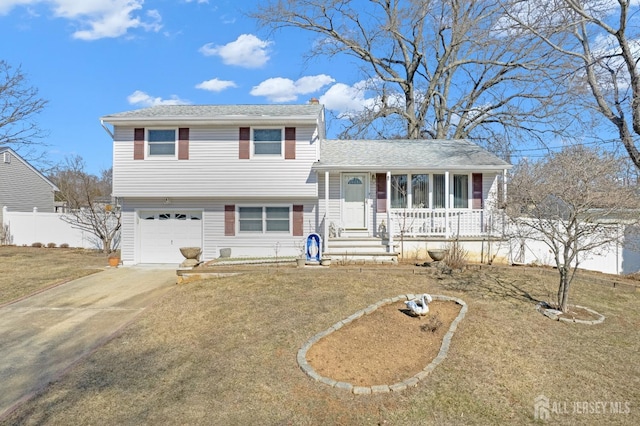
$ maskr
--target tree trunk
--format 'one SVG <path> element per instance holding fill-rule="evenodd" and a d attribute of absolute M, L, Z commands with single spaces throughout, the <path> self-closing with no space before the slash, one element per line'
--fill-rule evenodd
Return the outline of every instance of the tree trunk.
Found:
<path fill-rule="evenodd" d="M 570 282 L 569 281 L 569 274 L 567 268 L 563 267 L 560 270 L 560 283 L 557 296 L 557 308 L 563 312 L 567 312 L 568 300 Z"/>

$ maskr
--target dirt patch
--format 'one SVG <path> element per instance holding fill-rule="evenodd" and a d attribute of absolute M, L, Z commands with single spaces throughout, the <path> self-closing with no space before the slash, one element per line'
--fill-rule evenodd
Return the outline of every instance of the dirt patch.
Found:
<path fill-rule="evenodd" d="M 600 319 L 600 316 L 595 313 L 581 307 L 573 306 L 569 306 L 566 312 L 562 313 L 557 316 L 560 318 L 565 318 L 569 320 L 596 321 Z"/>
<path fill-rule="evenodd" d="M 339 381 L 350 383 L 356 386 L 390 385 L 408 379 L 422 370 L 437 356 L 444 336 L 462 307 L 453 301 L 434 301 L 429 304 L 430 312 L 421 318 L 408 315 L 405 304 L 401 302 L 386 305 L 369 314 L 357 319 L 322 339 L 311 347 L 307 353 L 307 361 L 318 374 Z"/>

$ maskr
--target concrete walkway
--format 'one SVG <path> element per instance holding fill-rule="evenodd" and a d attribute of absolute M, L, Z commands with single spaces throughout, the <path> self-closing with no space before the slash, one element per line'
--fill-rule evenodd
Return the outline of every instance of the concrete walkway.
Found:
<path fill-rule="evenodd" d="M 105 270 L 87 277 L 72 281 L 11 304 L 0 307 L 0 420 L 51 382 L 59 377 L 75 363 L 104 343 L 119 330 L 128 324 L 149 305 L 174 287 L 176 282 L 175 267 L 140 266 Z"/>

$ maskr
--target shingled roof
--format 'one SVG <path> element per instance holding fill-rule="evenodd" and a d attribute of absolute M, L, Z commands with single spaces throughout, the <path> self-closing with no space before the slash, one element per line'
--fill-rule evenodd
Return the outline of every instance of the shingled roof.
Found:
<path fill-rule="evenodd" d="M 321 115 L 324 106 L 317 104 L 303 104 L 299 105 L 161 105 L 102 116 L 101 120 L 109 123 L 135 121 L 187 121 L 191 120 L 206 121 L 253 120 L 266 117 L 279 118 L 301 118 L 314 119 Z"/>
<path fill-rule="evenodd" d="M 320 160 L 314 164 L 313 168 L 319 170 L 368 170 L 372 171 L 401 170 L 485 170 L 499 170 L 508 169 L 512 166 L 495 155 L 474 143 L 467 140 L 419 140 L 392 139 L 388 140 L 323 140 L 321 144 Z"/>

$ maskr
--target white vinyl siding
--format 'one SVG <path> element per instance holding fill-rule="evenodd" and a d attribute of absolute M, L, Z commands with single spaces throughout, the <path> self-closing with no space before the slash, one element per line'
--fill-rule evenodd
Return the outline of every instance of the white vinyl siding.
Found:
<path fill-rule="evenodd" d="M 217 258 L 221 248 L 231 248 L 233 257 L 275 256 L 277 251 L 278 256 L 296 256 L 301 243 L 309 233 L 316 232 L 317 202 L 315 198 L 307 199 L 275 198 L 268 201 L 261 199 L 257 205 L 273 207 L 303 205 L 304 227 L 304 236 L 294 236 L 289 232 L 270 232 L 262 234 L 250 233 L 238 233 L 234 236 L 224 236 L 225 205 L 248 205 L 246 201 L 238 198 L 223 199 L 201 198 L 145 198 L 123 198 L 122 203 L 121 253 L 124 264 L 129 265 L 141 262 L 140 221 L 137 214 L 147 212 L 166 212 L 197 211 L 202 213 L 202 251 L 201 260 L 206 261 Z"/>
<path fill-rule="evenodd" d="M 114 128 L 113 189 L 114 197 L 201 197 L 213 194 L 217 197 L 236 197 L 239 193 L 244 197 L 317 197 L 316 174 L 311 172 L 311 168 L 316 159 L 316 125 L 296 126 L 296 159 L 273 158 L 269 156 L 239 160 L 239 127 L 227 126 L 218 128 L 190 127 L 189 140 L 189 160 L 177 162 L 133 160 L 133 127 L 119 127 Z"/>

